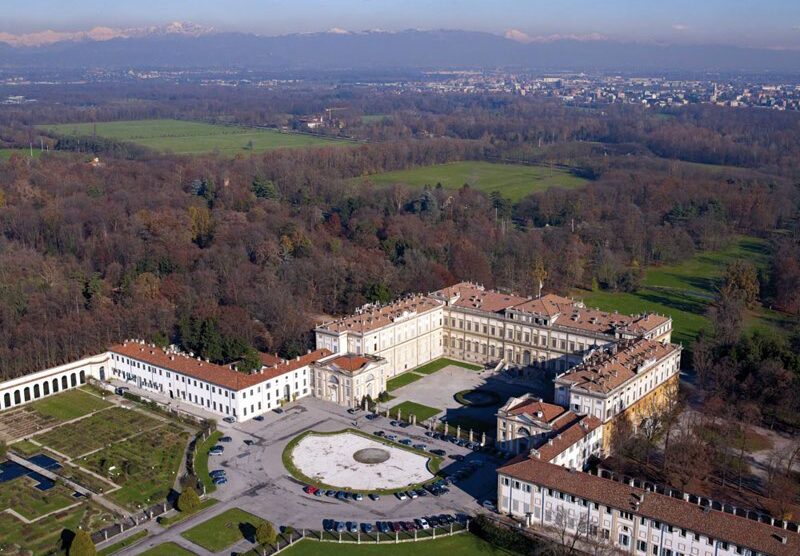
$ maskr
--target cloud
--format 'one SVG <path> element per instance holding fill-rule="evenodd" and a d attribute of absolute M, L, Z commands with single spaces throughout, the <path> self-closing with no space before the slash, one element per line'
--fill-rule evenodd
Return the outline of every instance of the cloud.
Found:
<path fill-rule="evenodd" d="M 689 30 L 689 26 L 684 24 L 672 24 L 672 29 L 676 31 L 683 32 Z"/>
<path fill-rule="evenodd" d="M 608 40 L 607 36 L 600 33 L 572 34 L 530 35 L 522 31 L 515 29 L 509 29 L 504 33 L 505 38 L 524 44 L 553 42 L 562 40 L 583 41 L 593 41 Z"/>

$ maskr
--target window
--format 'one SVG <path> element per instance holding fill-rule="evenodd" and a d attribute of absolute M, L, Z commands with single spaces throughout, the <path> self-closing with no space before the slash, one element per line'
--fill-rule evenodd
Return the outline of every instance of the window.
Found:
<path fill-rule="evenodd" d="M 629 546 L 630 540 L 629 536 L 628 535 L 624 533 L 620 533 L 618 538 L 619 540 L 619 544 L 626 547 Z"/>
<path fill-rule="evenodd" d="M 642 540 L 638 540 L 640 541 L 637 541 L 637 549 L 641 552 L 646 552 L 647 550 L 647 542 Z"/>

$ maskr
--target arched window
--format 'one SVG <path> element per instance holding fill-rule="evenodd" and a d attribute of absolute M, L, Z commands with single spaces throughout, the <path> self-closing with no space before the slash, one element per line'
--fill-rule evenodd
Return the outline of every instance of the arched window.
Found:
<path fill-rule="evenodd" d="M 24 390 L 24 400 L 27 402 L 31 400 L 31 396 L 30 389 L 29 387 L 25 387 Z"/>
<path fill-rule="evenodd" d="M 14 393 L 14 401 L 15 405 L 20 404 L 21 402 L 20 391 L 18 390 L 17 389 Z"/>
<path fill-rule="evenodd" d="M 10 393 L 5 393 L 4 396 L 4 408 L 6 408 L 10 407 L 11 403 L 11 398 Z"/>
<path fill-rule="evenodd" d="M 77 378 L 75 373 L 70 374 L 70 378 L 71 386 L 74 387 L 77 385 Z"/>
<path fill-rule="evenodd" d="M 58 380 L 57 378 L 53 378 L 52 381 L 52 389 L 53 393 L 55 393 L 59 391 L 59 387 Z"/>
<path fill-rule="evenodd" d="M 62 375 L 62 389 L 66 389 L 69 387 L 68 384 L 68 380 L 65 374 L 63 377 Z"/>
<path fill-rule="evenodd" d="M 79 380 L 81 384 L 85 384 L 86 382 L 85 371 L 83 370 L 81 370 L 79 376 Z"/>
<path fill-rule="evenodd" d="M 34 384 L 33 391 L 34 399 L 37 399 L 41 397 L 40 387 L 37 383 L 35 386 Z"/>
<path fill-rule="evenodd" d="M 43 393 L 46 396 L 50 394 L 49 384 L 50 383 L 46 381 L 42 383 Z"/>

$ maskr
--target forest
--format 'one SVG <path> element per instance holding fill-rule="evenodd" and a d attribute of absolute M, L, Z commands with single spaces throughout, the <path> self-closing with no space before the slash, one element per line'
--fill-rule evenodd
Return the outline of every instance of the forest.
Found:
<path fill-rule="evenodd" d="M 578 290 L 635 291 L 646 268 L 684 261 L 699 252 L 718 249 L 742 235 L 763 238 L 768 246 L 768 268 L 756 271 L 731 269 L 710 307 L 713 323 L 682 363 L 689 369 L 697 352 L 707 388 L 747 400 L 765 395 L 764 380 L 777 381 L 791 392 L 800 390 L 800 367 L 788 355 L 798 338 L 791 323 L 769 345 L 736 324 L 750 303 L 771 307 L 792 323 L 800 311 L 800 118 L 795 114 L 698 106 L 654 112 L 632 107 L 592 110 L 569 108 L 555 101 L 508 96 L 416 95 L 320 86 L 295 90 L 230 90 L 190 85 L 150 85 L 131 88 L 100 85 L 61 88 L 57 99 L 46 87 L 25 92 L 40 99 L 34 106 L 0 108 L 0 147 L 47 148 L 36 160 L 16 153 L 0 165 L 0 373 L 7 379 L 96 352 L 121 339 L 139 337 L 162 344 L 174 343 L 218 362 L 253 361 L 254 349 L 293 356 L 311 347 L 314 323 L 370 302 L 385 302 L 406 292 L 431 291 L 461 279 L 530 294 L 535 291 L 531 268 L 546 268 L 545 290 L 571 295 Z M 63 138 L 35 127 L 44 124 L 162 118 L 281 127 L 333 104 L 343 105 L 342 127 L 320 132 L 359 139 L 363 144 L 350 148 L 317 147 L 248 154 L 178 156 L 100 137 Z M 513 161 L 568 169 L 590 180 L 585 187 L 537 191 L 512 202 L 500 191 L 485 193 L 466 186 L 454 191 L 432 183 L 423 189 L 397 184 L 377 186 L 354 177 L 464 160 Z M 735 357 L 735 382 L 720 379 L 719 361 L 725 356 Z M 796 394 L 780 402 L 795 411 L 800 403 Z M 369 114 L 386 114 L 382 119 L 362 118 Z"/>

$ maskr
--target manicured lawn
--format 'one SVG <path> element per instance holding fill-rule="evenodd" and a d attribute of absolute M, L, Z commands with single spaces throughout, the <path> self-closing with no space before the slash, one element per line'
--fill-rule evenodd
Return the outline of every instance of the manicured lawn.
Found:
<path fill-rule="evenodd" d="M 355 143 L 296 133 L 284 133 L 270 129 L 258 129 L 211 124 L 199 122 L 164 119 L 152 120 L 124 121 L 51 125 L 42 125 L 38 127 L 60 135 L 71 136 L 91 136 L 94 132 L 100 137 L 132 142 L 157 151 L 168 151 L 178 154 L 198 154 L 216 152 L 225 155 L 247 154 L 280 148 L 293 148 L 323 146 L 347 146 Z"/>
<path fill-rule="evenodd" d="M 140 556 L 195 556 L 193 552 L 191 552 L 176 544 L 171 542 L 167 542 L 156 546 L 144 552 L 142 552 Z"/>
<path fill-rule="evenodd" d="M 79 460 L 80 465 L 114 482 L 123 487 L 107 495 L 112 499 L 127 508 L 135 509 L 155 503 L 164 499 L 172 487 L 190 435 L 178 425 L 170 424 L 146 431 L 125 441 L 114 444 Z"/>
<path fill-rule="evenodd" d="M 398 375 L 391 379 L 387 380 L 387 391 L 391 392 L 392 391 L 412 383 L 423 378 L 425 376 L 414 372 L 409 371 L 402 374 Z"/>
<path fill-rule="evenodd" d="M 42 415 L 54 418 L 61 421 L 68 421 L 82 416 L 111 406 L 109 402 L 80 389 L 74 389 L 42 399 L 31 404 L 31 408 Z"/>
<path fill-rule="evenodd" d="M 714 298 L 727 264 L 736 259 L 744 259 L 763 269 L 767 265 L 768 256 L 766 242 L 758 238 L 742 237 L 729 246 L 721 250 L 698 253 L 690 259 L 679 264 L 648 268 L 641 288 L 636 293 L 619 293 L 603 291 L 577 292 L 577 296 L 583 299 L 587 306 L 610 311 L 616 310 L 621 313 L 634 314 L 646 311 L 670 315 L 673 319 L 673 342 L 681 342 L 685 345 L 692 344 L 701 328 L 708 327 L 709 322 L 705 315 L 710 303 Z M 748 315 L 747 325 L 751 328 L 760 328 L 773 331 L 782 329 L 790 319 L 784 315 L 764 308 L 758 308 Z"/>
<path fill-rule="evenodd" d="M 256 529 L 264 520 L 254 515 L 237 508 L 232 508 L 190 529 L 182 534 L 184 538 L 212 552 L 219 552 L 245 538 L 253 539 Z"/>
<path fill-rule="evenodd" d="M 287 556 L 315 556 L 321 554 L 328 556 L 412 556 L 435 554 L 446 554 L 450 556 L 475 556 L 479 555 L 494 556 L 511 556 L 513 553 L 494 546 L 469 533 L 464 533 L 432 540 L 395 544 L 370 545 L 340 544 L 331 542 L 321 543 L 309 540 L 304 540 L 287 549 L 281 553 Z"/>
<path fill-rule="evenodd" d="M 426 375 L 432 374 L 448 366 L 455 366 L 470 370 L 477 371 L 482 370 L 482 367 L 445 358 L 441 358 L 416 368 L 412 371 Z"/>
<path fill-rule="evenodd" d="M 358 178 L 359 181 L 373 183 L 377 185 L 389 185 L 400 183 L 421 188 L 427 185 L 434 187 L 438 184 L 447 189 L 460 189 L 465 183 L 473 188 L 486 193 L 499 190 L 503 196 L 515 201 L 537 191 L 543 191 L 554 187 L 565 188 L 577 188 L 585 185 L 589 182 L 565 170 L 545 167 L 472 161 L 464 161 L 446 164 L 419 167 Z"/>
<path fill-rule="evenodd" d="M 9 447 L 23 456 L 32 456 L 42 452 L 43 448 L 27 440 L 23 440 L 15 443 Z"/>
<path fill-rule="evenodd" d="M 195 474 L 198 478 L 206 487 L 206 493 L 210 493 L 216 491 L 216 486 L 209 475 L 209 459 L 208 450 L 217 444 L 218 439 L 224 435 L 218 431 L 214 431 L 205 441 L 197 445 L 195 456 L 194 465 Z"/>
<path fill-rule="evenodd" d="M 75 422 L 62 425 L 36 436 L 35 440 L 73 458 L 108 445 L 145 430 L 159 426 L 161 422 L 139 411 L 118 407 L 113 407 Z"/>
<path fill-rule="evenodd" d="M 408 419 L 409 415 L 412 414 L 416 415 L 417 422 L 420 423 L 440 413 L 441 409 L 434 408 L 410 401 L 406 401 L 391 407 L 389 411 L 391 416 L 396 416 L 399 410 L 403 419 Z"/>
<path fill-rule="evenodd" d="M 130 536 L 101 550 L 98 550 L 97 555 L 100 556 L 109 556 L 131 545 L 148 536 L 148 530 L 141 530 Z"/>

